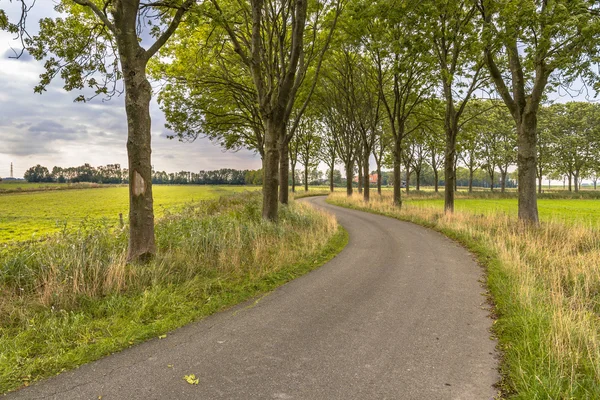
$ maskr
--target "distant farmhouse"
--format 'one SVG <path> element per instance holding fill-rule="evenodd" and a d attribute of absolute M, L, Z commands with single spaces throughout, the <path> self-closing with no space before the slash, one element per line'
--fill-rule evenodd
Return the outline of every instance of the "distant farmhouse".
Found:
<path fill-rule="evenodd" d="M 369 180 L 370 184 L 377 184 L 378 174 L 376 173 L 374 174 L 370 174 L 369 176 Z M 358 183 L 358 176 L 355 176 L 353 180 L 353 182 Z"/>

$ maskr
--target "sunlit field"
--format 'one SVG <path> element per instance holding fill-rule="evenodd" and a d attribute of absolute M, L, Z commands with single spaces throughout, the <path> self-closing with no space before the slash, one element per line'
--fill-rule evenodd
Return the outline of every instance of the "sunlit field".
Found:
<path fill-rule="evenodd" d="M 127 222 L 128 208 L 128 188 L 123 186 L 104 188 L 64 190 L 28 191 L 0 194 L 0 242 L 17 241 L 36 239 L 50 233 L 66 229 L 76 228 L 82 221 L 105 220 L 110 224 L 119 224 L 119 213 Z M 155 216 L 160 217 L 168 210 L 175 210 L 187 203 L 214 198 L 236 192 L 260 190 L 260 187 L 242 186 L 153 185 Z"/>
<path fill-rule="evenodd" d="M 595 226 L 600 226 L 600 200 L 596 199 L 538 199 L 538 208 L 540 219 L 547 222 L 553 221 L 571 224 L 581 224 Z M 469 198 L 457 198 L 455 204 L 455 209 L 459 211 L 467 211 L 485 215 L 504 214 L 511 216 L 517 215 L 518 207 L 517 198 L 491 198 L 487 199 Z M 444 199 L 410 199 L 409 197 L 408 202 L 415 206 L 421 205 L 427 207 L 434 206 L 442 211 L 444 203 Z"/>

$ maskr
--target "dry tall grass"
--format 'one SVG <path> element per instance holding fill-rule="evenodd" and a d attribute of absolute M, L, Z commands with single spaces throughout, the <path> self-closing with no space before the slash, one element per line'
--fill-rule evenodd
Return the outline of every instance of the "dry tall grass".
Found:
<path fill-rule="evenodd" d="M 406 202 L 400 210 L 392 204 L 391 194 L 385 193 L 383 197 L 373 196 L 371 202 L 366 204 L 359 195 L 350 198 L 340 193 L 330 195 L 330 201 L 336 204 L 368 210 L 427 225 L 444 232 L 461 241 L 477 252 L 488 269 L 488 284 L 497 305 L 498 319 L 495 324 L 505 356 L 503 368 L 506 390 L 517 398 L 590 399 L 600 398 L 600 231 L 586 226 L 569 226 L 556 222 L 544 223 L 537 229 L 520 224 L 515 217 L 503 215 L 479 215 L 473 212 L 456 212 L 447 216 L 437 207 Z"/>
<path fill-rule="evenodd" d="M 0 248 L 0 303 L 10 303 L 8 299 L 23 298 L 43 306 L 69 309 L 77 306 L 80 297 L 94 298 L 131 290 L 140 290 L 158 284 L 175 284 L 191 280 L 198 276 L 220 276 L 224 279 L 234 279 L 243 274 L 249 274 L 257 278 L 301 259 L 303 254 L 313 254 L 337 232 L 337 223 L 334 216 L 311 208 L 305 204 L 294 203 L 280 209 L 279 223 L 264 222 L 261 217 L 259 196 L 252 194 L 243 194 L 199 203 L 173 215 L 167 215 L 159 221 L 156 228 L 158 253 L 156 259 L 147 266 L 126 265 L 126 229 L 113 229 L 96 222 L 83 226 L 79 230 L 55 235 L 42 242 L 34 242 Z M 0 314 L 0 322 L 8 316 Z M 10 307 L 0 307 L 0 312 L 5 309 Z"/>

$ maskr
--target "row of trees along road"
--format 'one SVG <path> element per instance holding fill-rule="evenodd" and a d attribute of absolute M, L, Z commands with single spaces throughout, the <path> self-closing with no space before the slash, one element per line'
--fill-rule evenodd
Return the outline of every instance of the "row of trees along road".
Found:
<path fill-rule="evenodd" d="M 97 95 L 111 98 L 123 82 L 127 118 L 130 195 L 130 225 L 129 260 L 145 260 L 155 252 L 151 178 L 150 103 L 152 92 L 147 73 L 165 83 L 158 97 L 174 135 L 185 141 L 204 135 L 231 149 L 245 147 L 259 152 L 263 161 L 263 218 L 277 220 L 278 201 L 287 203 L 290 146 L 306 118 L 313 129 L 327 133 L 321 141 L 327 164 L 343 163 L 349 176 L 357 165 L 365 200 L 369 200 L 369 157 L 374 154 L 378 167 L 390 162 L 394 170 L 394 203 L 401 206 L 401 166 L 410 157 L 406 143 L 411 136 L 419 136 L 438 169 L 443 167 L 446 211 L 453 212 L 458 144 L 467 124 L 478 117 L 467 115 L 468 105 L 484 89 L 495 92 L 510 115 L 516 133 L 520 220 L 538 224 L 536 193 L 538 114 L 546 93 L 579 79 L 591 85 L 598 83 L 592 66 L 599 56 L 600 6 L 593 0 L 475 0 L 424 0 L 419 2 L 398 0 L 297 0 L 201 1 L 189 0 L 150 1 L 128 0 L 60 0 L 56 7 L 62 16 L 40 20 L 40 34 L 25 40 L 28 50 L 37 60 L 45 60 L 46 70 L 36 91 L 42 92 L 55 76 L 61 76 L 66 90 L 82 90 L 81 101 Z M 443 127 L 443 146 L 427 137 L 434 135 L 436 125 Z M 4 13 L 0 13 L 0 27 L 19 31 L 20 24 L 9 26 Z M 422 159 L 426 152 L 416 153 Z"/>
<path fill-rule="evenodd" d="M 111 164 L 104 166 L 94 167 L 89 164 L 85 164 L 81 166 L 64 168 L 56 166 L 50 170 L 44 166 L 38 164 L 29 168 L 24 174 L 24 178 L 29 182 L 42 182 L 75 183 L 84 182 L 106 184 L 115 184 L 128 183 L 128 169 L 121 169 L 120 164 Z M 221 185 L 235 185 L 256 184 L 263 179 L 257 175 L 262 175 L 262 171 L 248 170 L 238 170 L 225 168 L 223 169 L 206 171 L 202 170 L 197 172 L 181 171 L 174 173 L 168 173 L 164 171 L 152 171 L 152 184 L 198 184 Z"/>

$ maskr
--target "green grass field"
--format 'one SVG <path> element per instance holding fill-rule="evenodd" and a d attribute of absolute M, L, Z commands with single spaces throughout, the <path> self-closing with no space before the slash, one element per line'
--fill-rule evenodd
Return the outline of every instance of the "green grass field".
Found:
<path fill-rule="evenodd" d="M 541 221 L 549 222 L 554 221 L 570 224 L 581 224 L 591 226 L 600 226 L 600 200 L 596 199 L 538 199 L 538 208 Z M 518 210 L 517 199 L 511 198 L 498 198 L 484 199 L 468 198 L 462 199 L 460 198 L 455 200 L 455 209 L 458 211 L 470 211 L 481 214 L 488 215 L 499 213 L 516 216 Z M 444 199 L 413 199 L 407 199 L 413 205 L 420 205 L 427 206 L 434 205 L 443 210 Z"/>
<path fill-rule="evenodd" d="M 118 224 L 120 212 L 126 222 L 128 213 L 128 188 L 124 186 L 105 188 L 64 190 L 30 191 L 25 190 L 21 193 L 0 194 L 0 243 L 16 240 L 20 241 L 38 238 L 47 234 L 61 230 L 75 228 L 84 220 L 99 220 L 106 219 L 110 223 Z M 259 189 L 258 187 L 234 186 L 204 186 L 184 185 L 180 186 L 157 185 L 153 187 L 155 215 L 159 217 L 164 215 L 165 210 L 174 210 L 183 205 L 194 201 L 210 199 L 236 192 Z"/>

